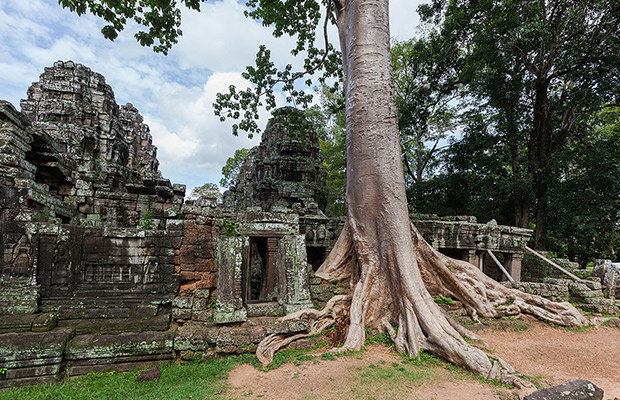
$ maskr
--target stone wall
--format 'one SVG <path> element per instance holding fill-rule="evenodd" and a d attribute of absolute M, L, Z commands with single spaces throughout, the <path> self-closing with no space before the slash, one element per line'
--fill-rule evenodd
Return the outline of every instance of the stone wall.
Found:
<path fill-rule="evenodd" d="M 179 230 L 182 234 L 181 244 L 175 253 L 175 271 L 180 277 L 180 289 L 173 305 L 172 315 L 176 322 L 182 324 L 188 321 L 213 321 L 213 307 L 216 296 L 216 287 L 217 275 L 215 239 L 218 229 L 218 222 L 222 222 L 222 218 L 218 216 L 215 199 L 201 199 L 185 202 L 183 209 L 183 219 L 182 224 L 170 226 L 169 230 Z"/>
<path fill-rule="evenodd" d="M 569 301 L 576 306 L 587 312 L 595 314 L 611 314 L 616 315 L 620 314 L 620 303 L 614 298 L 606 298 L 603 292 L 603 287 L 599 278 L 590 278 L 578 282 L 571 279 L 548 278 L 544 278 L 542 282 L 524 282 L 508 285 L 528 293 L 538 295 L 556 301 Z"/>
<path fill-rule="evenodd" d="M 541 282 L 546 278 L 552 278 L 565 279 L 569 277 L 566 274 L 535 255 L 528 252 L 524 254 L 522 265 L 522 280 L 529 282 Z M 574 273 L 579 269 L 579 264 L 568 260 L 555 257 L 550 257 L 551 261 Z M 549 258 L 550 255 L 545 252 L 539 252 Z"/>
<path fill-rule="evenodd" d="M 605 259 L 597 259 L 594 262 L 593 270 L 589 271 L 593 277 L 596 277 L 601 280 L 606 297 L 614 299 L 620 299 L 620 263 L 612 263 L 611 260 Z"/>
<path fill-rule="evenodd" d="M 87 372 L 139 368 L 197 351 L 244 352 L 270 333 L 300 332 L 308 328 L 302 321 L 276 322 L 279 315 L 311 306 L 305 241 L 312 247 L 316 263 L 320 263 L 339 232 L 341 222 L 334 222 L 322 215 L 325 201 L 324 175 L 314 132 L 297 139 L 288 136 L 280 122 L 272 122 L 258 151 L 260 158 L 249 169 L 247 192 L 224 208 L 207 198 L 184 202 L 184 185 L 173 185 L 161 176 L 148 127 L 133 105 L 118 106 L 104 77 L 77 63 L 60 61 L 46 69 L 21 103 L 21 113 L 8 103 L 0 101 L 0 315 L 12 315 L 0 321 L 0 366 L 9 372 L 0 375 L 0 388 L 59 380 L 65 373 L 73 375 Z M 261 263 L 266 275 L 254 285 L 255 262 Z M 299 213 L 307 216 L 300 224 Z"/>

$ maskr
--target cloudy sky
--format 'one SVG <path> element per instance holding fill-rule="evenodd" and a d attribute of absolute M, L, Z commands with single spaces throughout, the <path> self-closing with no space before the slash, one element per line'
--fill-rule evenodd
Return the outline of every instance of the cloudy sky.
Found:
<path fill-rule="evenodd" d="M 291 63 L 301 65 L 289 53 L 293 41 L 289 38 L 273 38 L 269 29 L 243 16 L 244 0 L 219 0 L 203 3 L 201 12 L 188 11 L 183 13 L 182 24 L 183 35 L 167 57 L 140 46 L 134 41 L 132 29 L 124 32 L 113 42 L 104 39 L 99 31 L 104 24 L 97 18 L 90 15 L 78 16 L 59 6 L 57 0 L 0 0 L 0 99 L 7 100 L 19 108 L 19 100 L 26 97 L 26 91 L 32 82 L 37 81 L 44 68 L 57 60 L 71 60 L 83 64 L 104 75 L 114 91 L 118 104 L 131 103 L 138 108 L 150 127 L 163 175 L 175 183 L 185 183 L 189 189 L 207 182 L 219 182 L 222 164 L 239 148 L 255 146 L 260 140 L 256 137 L 252 140 L 241 134 L 237 137 L 231 136 L 231 122 L 221 122 L 214 116 L 212 104 L 217 92 L 226 92 L 229 85 L 234 84 L 239 87 L 247 85 L 240 73 L 254 60 L 259 45 L 266 44 L 277 64 Z M 391 0 L 391 31 L 394 38 L 400 40 L 408 39 L 415 34 L 419 19 L 415 10 L 422 0 Z"/>

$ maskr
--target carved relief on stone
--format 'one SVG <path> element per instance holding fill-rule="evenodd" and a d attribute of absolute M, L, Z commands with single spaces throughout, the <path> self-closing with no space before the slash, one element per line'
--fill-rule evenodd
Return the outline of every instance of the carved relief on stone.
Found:
<path fill-rule="evenodd" d="M 26 235 L 22 235 L 13 248 L 10 275 L 12 277 L 30 277 L 32 270 L 33 258 L 31 245 Z"/>

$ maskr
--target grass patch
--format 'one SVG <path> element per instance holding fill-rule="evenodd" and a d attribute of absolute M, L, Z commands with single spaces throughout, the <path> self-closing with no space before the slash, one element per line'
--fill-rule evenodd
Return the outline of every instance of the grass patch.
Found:
<path fill-rule="evenodd" d="M 580 333 L 587 332 L 591 332 L 594 327 L 595 326 L 591 324 L 589 325 L 584 325 L 576 327 L 562 327 L 565 331 L 572 332 Z"/>
<path fill-rule="evenodd" d="M 18 389 L 4 392 L 0 392 L 0 400 L 64 400 L 103 399 L 108 400 L 153 399 L 186 400 L 190 398 L 211 399 L 223 398 L 227 389 L 226 380 L 229 371 L 235 366 L 244 362 L 243 357 L 230 357 L 197 363 L 161 365 L 161 376 L 158 381 L 150 382 L 135 382 L 139 371 L 124 373 L 93 373 L 70 379 L 58 385 L 42 385 Z"/>
<path fill-rule="evenodd" d="M 155 382 L 135 382 L 139 371 L 124 373 L 109 372 L 105 373 L 94 373 L 70 379 L 58 385 L 43 385 L 18 389 L 12 391 L 0 392 L 0 400 L 64 400 L 103 399 L 107 400 L 156 399 L 176 400 L 192 398 L 197 399 L 211 399 L 226 398 L 226 381 L 229 371 L 236 366 L 244 363 L 249 364 L 262 371 L 270 371 L 288 363 L 300 365 L 306 362 L 321 363 L 316 357 L 308 353 L 314 350 L 292 350 L 286 349 L 276 353 L 271 364 L 263 368 L 255 355 L 246 353 L 242 355 L 202 362 L 198 360 L 189 363 L 165 365 L 161 366 L 161 378 Z M 321 358 L 325 360 L 335 360 L 335 355 L 326 352 Z"/>
<path fill-rule="evenodd" d="M 421 352 L 419 357 L 412 357 L 402 356 L 400 362 L 387 362 L 382 360 L 364 367 L 355 367 L 352 374 L 348 376 L 346 380 L 339 384 L 335 391 L 343 398 L 362 399 L 400 398 L 404 387 L 418 386 L 435 382 L 444 378 L 437 371 L 435 367 L 444 366 L 443 362 L 428 353 Z"/>
<path fill-rule="evenodd" d="M 530 329 L 530 326 L 524 323 L 518 322 L 517 321 L 514 325 L 512 330 L 516 332 L 522 332 L 526 331 Z"/>
<path fill-rule="evenodd" d="M 409 364 L 417 367 L 429 369 L 429 367 L 441 367 L 447 370 L 458 379 L 463 379 L 476 380 L 483 383 L 506 388 L 512 388 L 511 386 L 503 384 L 495 379 L 491 380 L 471 372 L 464 368 L 445 361 L 431 354 L 421 350 L 418 357 L 411 357 L 403 356 L 402 364 Z"/>
<path fill-rule="evenodd" d="M 303 362 L 312 360 L 314 356 L 306 354 L 312 350 L 295 350 L 285 349 L 275 353 L 273 359 L 271 363 L 265 367 L 260 366 L 260 364 L 256 365 L 252 363 L 256 368 L 264 371 L 268 371 L 276 369 L 287 363 L 292 363 L 297 366 L 303 364 Z"/>
<path fill-rule="evenodd" d="M 538 389 L 542 389 L 545 385 L 542 375 L 532 376 L 527 375 L 523 375 L 522 377 L 532 383 Z"/>
<path fill-rule="evenodd" d="M 434 298 L 434 302 L 438 304 L 445 304 L 454 305 L 455 303 L 453 299 L 449 297 L 441 296 L 439 296 Z"/>

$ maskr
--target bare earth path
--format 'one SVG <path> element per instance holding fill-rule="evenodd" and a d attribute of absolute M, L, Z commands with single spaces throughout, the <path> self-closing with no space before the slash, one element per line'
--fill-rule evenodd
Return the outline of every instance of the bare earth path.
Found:
<path fill-rule="evenodd" d="M 603 389 L 605 393 L 605 399 L 620 398 L 620 329 L 603 327 L 582 332 L 571 331 L 560 328 L 554 328 L 544 324 L 534 323 L 531 329 L 520 333 L 510 332 L 487 332 L 481 334 L 496 354 L 509 361 L 516 370 L 531 376 L 542 376 L 545 382 L 554 385 L 577 379 L 588 379 Z"/>
<path fill-rule="evenodd" d="M 231 389 L 227 391 L 226 399 L 308 399 L 412 399 L 429 400 L 456 399 L 467 400 L 506 399 L 514 398 L 509 390 L 479 382 L 464 374 L 447 370 L 442 367 L 430 367 L 415 369 L 402 365 L 400 356 L 382 345 L 372 345 L 365 352 L 332 360 L 305 361 L 302 365 L 287 364 L 270 372 L 262 372 L 246 364 L 238 367 L 231 372 L 228 380 Z M 552 327 L 542 323 L 529 321 L 531 328 L 524 331 L 486 331 L 479 333 L 487 342 L 491 350 L 526 375 L 540 377 L 546 385 L 554 385 L 577 379 L 589 379 L 605 391 L 605 399 L 620 398 L 620 329 L 603 327 L 580 332 Z"/>

